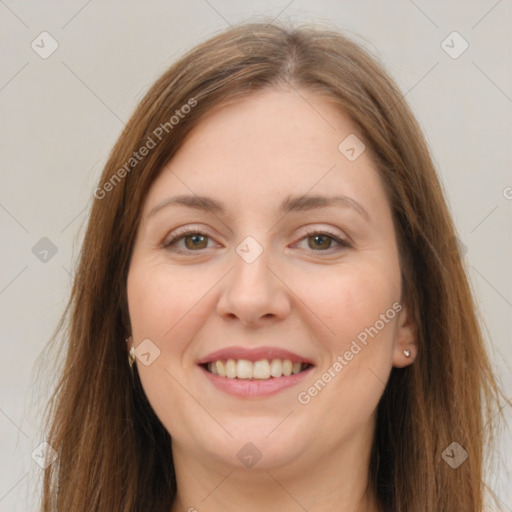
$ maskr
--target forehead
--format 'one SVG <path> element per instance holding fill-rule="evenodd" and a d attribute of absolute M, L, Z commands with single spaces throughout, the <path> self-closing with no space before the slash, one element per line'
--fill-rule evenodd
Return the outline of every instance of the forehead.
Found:
<path fill-rule="evenodd" d="M 343 141 L 357 141 L 361 139 L 352 121 L 345 115 L 326 97 L 303 90 L 270 89 L 260 91 L 241 100 L 206 114 L 190 134 L 176 154 L 163 170 L 151 188 L 145 206 L 146 213 L 171 194 L 192 194 L 213 196 L 235 208 L 256 208 L 261 205 L 281 204 L 285 196 L 307 194 L 343 194 L 375 203 L 383 199 L 378 173 L 367 151 L 363 151 L 354 161 L 347 158 Z"/>
<path fill-rule="evenodd" d="M 249 158 L 257 158 L 258 162 L 268 161 L 271 167 L 284 160 L 307 158 L 309 161 L 318 162 L 327 159 L 333 163 L 339 152 L 339 143 L 347 136 L 357 131 L 352 121 L 336 107 L 330 98 L 305 90 L 281 89 L 264 89 L 248 96 L 241 100 L 206 114 L 188 137 L 178 154 L 186 152 L 189 147 L 202 148 L 206 153 L 249 162 Z"/>

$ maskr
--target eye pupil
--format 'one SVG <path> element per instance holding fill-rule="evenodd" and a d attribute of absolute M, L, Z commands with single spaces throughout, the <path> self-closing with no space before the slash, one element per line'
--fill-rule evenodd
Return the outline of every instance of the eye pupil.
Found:
<path fill-rule="evenodd" d="M 185 249 L 191 252 L 197 252 L 208 248 L 208 245 L 210 237 L 200 232 L 189 232 L 190 234 L 185 233 L 181 236 L 177 237 L 168 244 L 169 247 L 175 245 L 179 242 L 184 243 Z M 339 245 L 343 246 L 344 244 L 331 235 L 323 233 L 315 233 L 305 237 L 301 240 L 307 240 L 309 249 L 316 252 L 329 250 L 333 246 L 333 242 Z"/>
<path fill-rule="evenodd" d="M 311 244 L 309 244 L 312 249 L 314 248 L 327 249 L 330 247 L 331 239 L 329 236 L 323 235 L 315 235 L 309 238 L 313 239 L 315 244 L 320 244 L 315 247 L 311 247 Z"/>
<path fill-rule="evenodd" d="M 185 237 L 185 245 L 186 245 L 188 249 L 197 249 L 197 248 L 201 249 L 206 247 L 206 245 L 202 246 L 201 243 L 207 243 L 207 237 L 203 235 L 197 234 L 193 235 L 192 235 Z"/>

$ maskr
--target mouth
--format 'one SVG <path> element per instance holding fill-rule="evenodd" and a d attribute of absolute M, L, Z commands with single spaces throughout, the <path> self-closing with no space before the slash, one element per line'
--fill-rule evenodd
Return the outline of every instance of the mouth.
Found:
<path fill-rule="evenodd" d="M 295 385 L 302 380 L 315 366 L 312 361 L 304 357 L 285 350 L 269 347 L 264 347 L 256 349 L 246 349 L 239 346 L 215 352 L 199 360 L 198 364 L 209 381 L 217 388 L 229 394 L 246 398 L 265 397 Z"/>
<path fill-rule="evenodd" d="M 231 379 L 254 380 L 266 380 L 287 377 L 301 373 L 313 365 L 301 361 L 293 362 L 289 359 L 262 359 L 253 362 L 247 359 L 231 359 L 223 360 L 221 359 L 201 365 L 205 370 L 214 375 L 224 378 Z"/>

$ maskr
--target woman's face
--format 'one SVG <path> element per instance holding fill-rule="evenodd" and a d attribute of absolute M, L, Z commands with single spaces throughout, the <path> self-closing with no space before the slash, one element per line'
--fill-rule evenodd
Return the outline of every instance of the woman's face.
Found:
<path fill-rule="evenodd" d="M 371 444 L 375 411 L 392 367 L 408 365 L 414 356 L 413 335 L 401 297 L 399 258 L 390 208 L 376 169 L 358 137 L 354 125 L 324 98 L 305 91 L 269 89 L 206 116 L 150 188 L 145 204 L 131 262 L 127 286 L 133 340 L 137 350 L 137 365 L 143 387 L 153 409 L 173 438 L 173 450 L 215 464 L 267 468 L 314 463 L 341 453 L 366 454 Z M 406 358 L 403 349 L 411 350 L 413 357 Z"/>

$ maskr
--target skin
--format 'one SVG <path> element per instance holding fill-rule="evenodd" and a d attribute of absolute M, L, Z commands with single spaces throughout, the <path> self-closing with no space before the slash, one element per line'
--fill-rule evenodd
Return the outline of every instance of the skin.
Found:
<path fill-rule="evenodd" d="M 349 134 L 358 134 L 352 122 L 323 97 L 305 90 L 269 89 L 207 114 L 150 188 L 144 207 L 129 271 L 127 289 L 134 346 L 149 338 L 161 353 L 148 367 L 136 360 L 143 388 L 158 417 L 171 435 L 179 492 L 172 512 L 191 510 L 214 511 L 249 510 L 313 511 L 378 511 L 375 497 L 366 490 L 376 408 L 392 368 L 413 363 L 417 347 L 406 305 L 345 365 L 306 405 L 299 402 L 297 393 L 307 391 L 366 328 L 373 325 L 402 297 L 399 259 L 390 206 L 376 169 L 366 150 L 352 163 L 337 148 Z M 213 386 L 196 363 L 210 352 L 235 345 L 247 347 L 272 346 L 287 349 L 313 360 L 315 365 L 304 381 L 271 397 L 246 399 L 227 395 Z M 307 194 L 346 195 L 363 207 L 368 216 L 341 205 L 283 214 L 277 210 L 285 196 Z M 183 194 L 206 195 L 224 203 L 226 211 L 220 215 L 172 204 L 150 215 L 150 211 L 170 197 Z M 249 265 L 234 250 L 249 235 L 264 249 L 261 255 Z M 236 454 L 248 441 L 254 444 L 263 456 L 250 470 L 241 463 Z M 177 228 L 186 226 L 208 235 L 196 248 L 193 235 L 165 248 Z M 319 234 L 327 232 L 349 243 L 349 247 L 306 233 L 310 229 Z"/>

